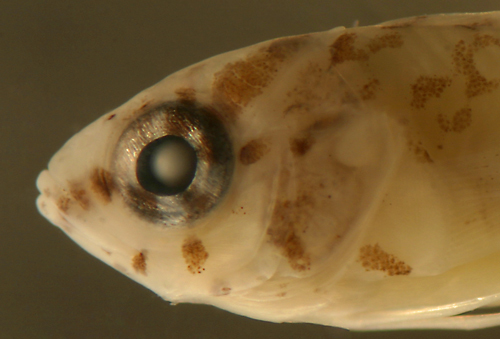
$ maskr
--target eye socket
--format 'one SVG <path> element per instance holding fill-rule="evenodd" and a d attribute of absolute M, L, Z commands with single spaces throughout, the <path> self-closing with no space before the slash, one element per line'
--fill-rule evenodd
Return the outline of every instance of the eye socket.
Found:
<path fill-rule="evenodd" d="M 140 184 L 145 190 L 158 195 L 174 195 L 185 191 L 194 179 L 197 163 L 197 158 L 195 150 L 186 140 L 181 137 L 173 135 L 167 135 L 167 136 L 157 139 L 147 145 L 140 153 L 137 161 L 136 174 L 138 180 Z"/>
<path fill-rule="evenodd" d="M 113 170 L 115 174 L 117 187 L 126 204 L 140 217 L 154 223 L 168 227 L 185 227 L 191 225 L 192 221 L 205 215 L 215 207 L 229 187 L 234 166 L 234 159 L 231 141 L 225 127 L 212 110 L 191 103 L 181 102 L 169 102 L 150 110 L 139 116 L 126 127 L 119 139 L 113 154 Z"/>

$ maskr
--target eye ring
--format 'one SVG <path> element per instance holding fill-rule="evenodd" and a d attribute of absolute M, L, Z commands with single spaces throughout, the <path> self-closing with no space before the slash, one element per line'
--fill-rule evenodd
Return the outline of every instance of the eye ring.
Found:
<path fill-rule="evenodd" d="M 127 126 L 120 137 L 113 154 L 113 169 L 117 179 L 117 187 L 124 199 L 126 205 L 142 218 L 165 227 L 182 227 L 203 216 L 213 209 L 224 195 L 229 187 L 234 167 L 234 158 L 231 140 L 223 124 L 212 110 L 192 103 L 180 102 L 169 102 L 151 109 L 139 116 Z M 194 176 L 188 185 L 180 185 L 184 188 L 168 192 L 143 186 L 138 178 L 137 167 L 140 162 L 141 154 L 149 145 L 166 137 L 182 140 L 193 149 L 197 159 L 194 172 Z"/>

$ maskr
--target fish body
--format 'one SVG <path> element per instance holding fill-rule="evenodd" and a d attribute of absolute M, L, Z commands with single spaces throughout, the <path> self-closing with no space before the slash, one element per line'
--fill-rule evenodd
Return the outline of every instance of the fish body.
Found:
<path fill-rule="evenodd" d="M 345 28 L 272 40 L 210 58 L 167 77 L 77 133 L 57 152 L 36 181 L 41 194 L 36 202 L 41 213 L 91 254 L 173 303 L 184 302 L 209 304 L 249 317 L 276 322 L 308 322 L 359 330 L 407 328 L 479 328 L 500 324 L 500 315 L 455 316 L 473 309 L 496 305 L 500 289 L 500 135 L 500 12 L 413 17 L 367 27 Z M 161 156 L 168 163 L 185 163 L 180 180 L 162 180 Z M 188 152 L 173 158 L 156 150 L 159 141 L 177 152 L 177 144 Z"/>

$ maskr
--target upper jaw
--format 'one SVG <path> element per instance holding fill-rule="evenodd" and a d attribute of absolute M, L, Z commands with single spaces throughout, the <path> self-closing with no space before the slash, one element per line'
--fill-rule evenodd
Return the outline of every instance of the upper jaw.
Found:
<path fill-rule="evenodd" d="M 43 170 L 39 175 L 36 182 L 37 187 L 40 193 L 36 201 L 37 209 L 46 219 L 66 232 L 68 232 L 73 226 L 67 219 L 64 212 L 59 208 L 56 202 L 57 197 L 60 193 L 61 189 L 56 183 L 48 170 Z"/>

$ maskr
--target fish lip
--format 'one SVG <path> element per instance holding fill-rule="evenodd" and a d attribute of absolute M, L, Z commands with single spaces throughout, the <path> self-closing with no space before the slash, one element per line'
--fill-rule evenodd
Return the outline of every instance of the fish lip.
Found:
<path fill-rule="evenodd" d="M 37 178 L 36 185 L 40 193 L 36 200 L 36 205 L 40 214 L 53 224 L 67 233 L 73 226 L 56 205 L 53 195 L 62 190 L 62 189 L 56 182 L 48 170 L 46 169 L 41 172 Z"/>

